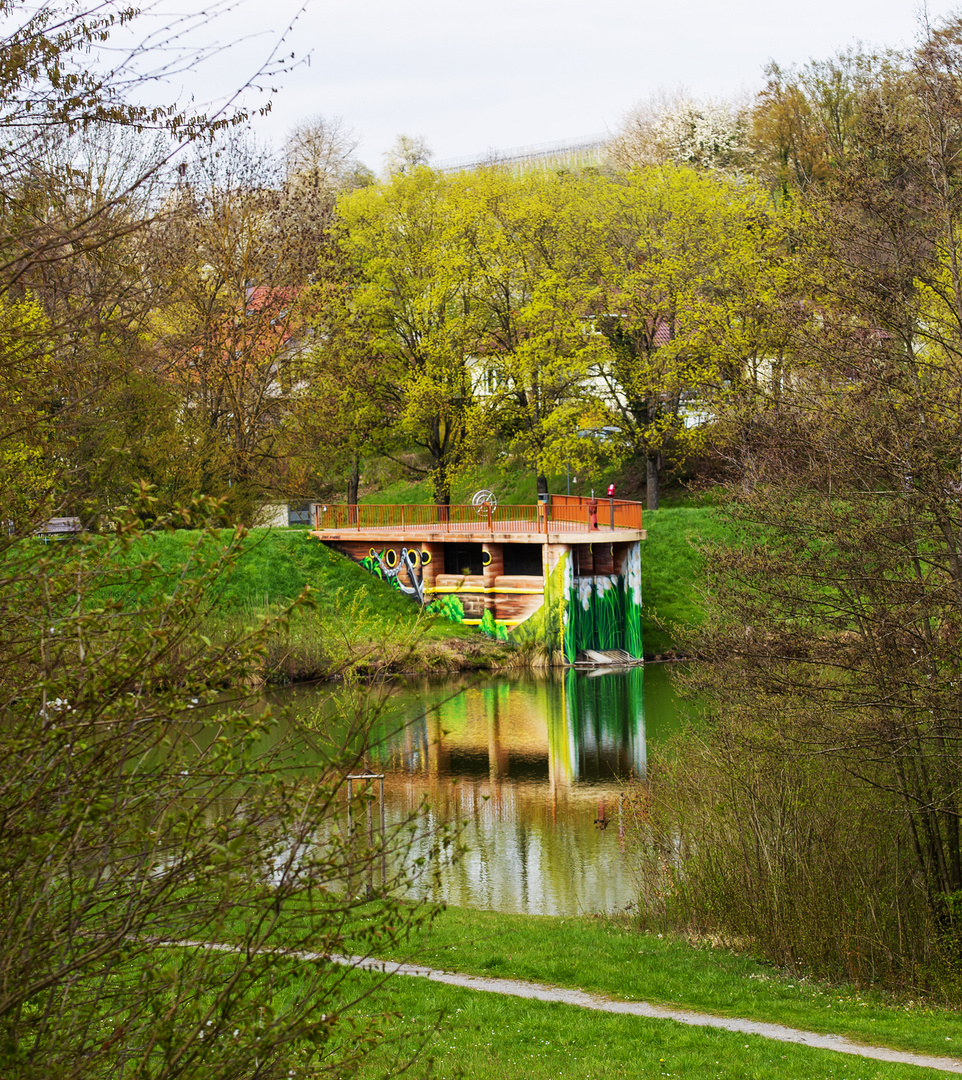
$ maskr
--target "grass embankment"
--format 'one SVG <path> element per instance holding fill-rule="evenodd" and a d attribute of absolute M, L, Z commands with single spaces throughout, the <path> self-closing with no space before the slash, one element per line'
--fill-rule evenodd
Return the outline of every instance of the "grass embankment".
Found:
<path fill-rule="evenodd" d="M 957 1013 L 897 1002 L 880 994 L 809 981 L 725 950 L 639 932 L 629 919 L 543 917 L 501 914 L 453 908 L 442 913 L 420 942 L 388 956 L 442 969 L 498 978 L 514 978 L 591 991 L 623 1000 L 639 1000 L 718 1015 L 780 1024 L 808 1031 L 842 1035 L 865 1044 L 943 1056 L 962 1053 L 962 1020 Z M 387 1025 L 401 1032 L 443 1012 L 444 1023 L 428 1044 L 439 1076 L 498 1077 L 510 1080 L 628 1076 L 784 1080 L 812 1077 L 917 1080 L 932 1072 L 911 1066 L 885 1063 L 715 1029 L 688 1027 L 673 1022 L 603 1014 L 571 1006 L 544 1003 L 455 988 L 408 977 L 396 977 L 376 992 L 364 1011 L 383 1009 L 397 1014 Z"/>
<path fill-rule="evenodd" d="M 731 528 L 714 507 L 690 505 L 647 511 L 642 516 L 648 539 L 642 544 L 643 639 L 646 658 L 673 653 L 677 646 L 672 627 L 698 626 L 705 617 L 700 590 L 704 575 L 704 559 L 699 549 L 701 545 L 730 542 L 735 538 Z"/>
<path fill-rule="evenodd" d="M 411 671 L 454 671 L 510 664 L 511 651 L 445 619 L 423 615 L 414 603 L 355 564 L 324 546 L 304 529 L 254 529 L 244 538 L 237 563 L 217 578 L 207 611 L 199 615 L 203 632 L 216 641 L 258 625 L 261 619 L 278 616 L 309 586 L 310 598 L 271 632 L 263 672 L 266 681 L 278 682 L 329 677 L 349 669 L 365 674 Z M 192 566 L 194 549 L 201 534 L 190 529 L 147 534 L 127 555 L 132 563 L 151 556 L 160 570 L 129 586 L 138 590 L 138 597 L 170 591 L 186 566 Z M 222 535 L 225 545 L 232 535 L 227 529 Z"/>

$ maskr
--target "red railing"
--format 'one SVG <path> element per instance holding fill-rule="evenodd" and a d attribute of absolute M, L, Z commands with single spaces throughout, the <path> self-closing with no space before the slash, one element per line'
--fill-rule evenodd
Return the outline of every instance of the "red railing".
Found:
<path fill-rule="evenodd" d="M 614 499 L 591 500 L 580 496 L 552 496 L 546 503 L 491 506 L 487 503 L 478 508 L 471 504 L 401 504 L 315 505 L 315 527 L 318 531 L 373 530 L 377 529 L 458 532 L 477 531 L 535 533 L 621 529 L 642 529 L 642 507 L 640 503 Z"/>
<path fill-rule="evenodd" d="M 638 502 L 608 498 L 591 499 L 583 496 L 551 495 L 551 521 L 575 521 L 589 526 L 594 503 L 598 529 L 625 528 L 642 529 L 642 504 Z"/>

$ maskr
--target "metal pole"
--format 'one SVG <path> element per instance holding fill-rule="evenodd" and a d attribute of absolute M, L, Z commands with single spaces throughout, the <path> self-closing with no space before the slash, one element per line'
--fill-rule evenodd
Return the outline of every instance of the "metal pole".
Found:
<path fill-rule="evenodd" d="M 386 888 L 386 826 L 384 792 L 384 776 L 382 775 L 380 779 L 380 790 L 379 795 L 380 807 L 381 851 L 382 888 Z"/>
<path fill-rule="evenodd" d="M 347 779 L 348 800 L 348 817 L 349 835 L 352 839 L 354 831 L 352 802 L 354 781 L 379 781 L 380 824 L 381 834 L 381 869 L 382 885 L 386 885 L 386 853 L 385 846 L 386 824 L 386 814 L 384 798 L 384 786 L 385 774 L 364 773 L 349 775 Z M 369 804 L 367 809 L 369 830 L 369 842 L 373 851 L 374 841 L 374 819 L 373 808 Z M 369 894 L 373 887 L 373 864 L 369 864 L 369 879 L 367 887 Z M 350 883 L 353 876 L 349 868 L 349 892 L 352 887 Z"/>

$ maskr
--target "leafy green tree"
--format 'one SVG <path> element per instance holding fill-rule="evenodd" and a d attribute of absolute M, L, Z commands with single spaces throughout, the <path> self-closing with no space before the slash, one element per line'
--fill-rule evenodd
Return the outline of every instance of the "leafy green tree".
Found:
<path fill-rule="evenodd" d="M 607 360 L 608 344 L 591 323 L 583 270 L 598 231 L 588 227 L 597 198 L 596 179 L 536 172 L 517 174 L 495 168 L 461 175 L 452 187 L 451 202 L 468 275 L 467 288 L 477 341 L 472 362 L 481 379 L 481 394 L 488 430 L 536 472 L 539 493 L 548 491 L 547 474 L 560 472 L 568 463 L 578 472 L 589 473 L 598 466 L 599 442 L 582 436 L 585 431 L 608 425 L 612 414 L 591 374 Z"/>
<path fill-rule="evenodd" d="M 607 236 L 595 247 L 593 300 L 597 326 L 610 343 L 610 357 L 599 370 L 632 451 L 646 461 L 648 507 L 657 509 L 660 472 L 669 453 L 684 459 L 707 434 L 700 413 L 727 383 L 741 381 L 746 365 L 763 363 L 769 350 L 779 347 L 762 314 L 774 310 L 772 268 L 783 254 L 778 224 L 764 195 L 749 184 L 693 169 L 666 167 L 635 172 L 608 186 L 602 219 Z"/>
<path fill-rule="evenodd" d="M 451 205 L 452 181 L 422 166 L 394 176 L 390 181 L 346 195 L 337 203 L 341 227 L 339 247 L 351 285 L 350 305 L 342 310 L 370 330 L 370 347 L 381 363 L 380 381 L 393 395 L 399 432 L 427 454 L 436 504 L 449 505 L 452 480 L 474 455 L 478 409 L 470 360 L 476 340 L 475 323 L 466 290 L 469 270 L 460 246 Z"/>
<path fill-rule="evenodd" d="M 318 282 L 312 287 L 311 300 L 313 342 L 307 363 L 311 375 L 297 423 L 298 439 L 312 451 L 298 455 L 308 465 L 303 483 L 305 495 L 314 496 L 326 490 L 346 489 L 347 505 L 357 505 L 363 460 L 373 455 L 394 454 L 399 448 L 397 431 L 400 402 L 394 383 L 385 375 L 392 369 L 379 353 L 377 329 L 354 304 L 355 283 L 345 277 L 346 267 L 331 253 L 323 260 Z"/>

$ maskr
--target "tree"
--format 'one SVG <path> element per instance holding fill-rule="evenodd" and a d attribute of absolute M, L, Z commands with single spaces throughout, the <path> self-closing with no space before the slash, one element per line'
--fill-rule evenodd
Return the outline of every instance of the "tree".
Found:
<path fill-rule="evenodd" d="M 154 125 L 179 137 L 212 130 L 202 117 L 130 104 L 134 89 L 127 60 L 107 71 L 97 65 L 97 46 L 110 46 L 112 29 L 134 23 L 138 13 L 109 5 L 94 9 L 10 4 L 0 84 L 0 167 L 3 171 L 0 291 L 0 711 L 0 1072 L 11 1077 L 274 1077 L 344 1071 L 379 1037 L 377 1020 L 351 1014 L 371 982 L 333 954 L 365 952 L 378 933 L 390 940 L 414 925 L 388 870 L 381 885 L 381 856 L 403 855 L 403 832 L 365 843 L 347 828 L 341 796 L 343 774 L 363 759 L 366 741 L 347 716 L 332 740 L 244 713 L 244 686 L 257 679 L 268 626 L 213 635 L 205 624 L 243 532 L 226 541 L 210 526 L 224 508 L 201 498 L 165 517 L 146 480 L 110 509 L 100 533 L 45 545 L 35 532 L 50 516 L 98 496 L 96 463 L 104 452 L 63 457 L 85 431 L 103 447 L 104 408 L 122 382 L 99 367 L 130 375 L 122 354 L 145 333 L 137 277 L 153 264 L 153 215 L 127 213 L 146 177 L 137 173 L 108 198 L 83 188 L 71 165 L 52 179 L 49 159 L 35 152 L 46 143 L 101 124 L 139 132 Z M 178 565 L 163 570 L 155 557 L 159 534 L 182 525 L 201 525 Z M 310 774 L 298 758 L 299 739 L 331 750 Z M 291 959 L 289 949 L 309 945 L 315 958 Z M 139 521 L 154 519 L 156 531 L 146 535 Z M 156 334 L 135 356 L 149 356 Z M 122 251 L 130 265 L 106 260 Z"/>
<path fill-rule="evenodd" d="M 745 171 L 751 163 L 749 110 L 744 103 L 711 99 L 695 101 L 680 88 L 670 92 L 662 91 L 635 106 L 625 117 L 621 128 L 612 141 L 609 149 L 613 160 L 621 169 L 628 170 L 654 165 L 673 165 L 717 170 L 737 175 Z"/>
<path fill-rule="evenodd" d="M 389 178 L 413 172 L 421 168 L 428 167 L 433 154 L 423 136 L 411 136 L 404 134 L 399 134 L 396 139 L 394 145 L 384 154 L 385 172 Z"/>
<path fill-rule="evenodd" d="M 157 461 L 163 449 L 168 463 L 184 459 L 172 428 L 173 409 L 155 356 L 149 346 L 149 331 L 157 304 L 163 301 L 152 266 L 158 261 L 147 244 L 148 223 L 156 219 L 156 203 L 164 193 L 159 175 L 150 175 L 166 153 L 163 144 L 98 124 L 65 139 L 37 141 L 31 182 L 15 189 L 17 218 L 29 211 L 33 245 L 40 247 L 70 235 L 79 239 L 71 257 L 27 263 L 16 270 L 18 280 L 6 295 L 31 299 L 42 307 L 47 334 L 36 341 L 35 378 L 21 380 L 18 397 L 44 418 L 44 445 L 36 447 L 56 475 L 63 510 L 92 525 L 111 507 L 124 503 L 137 477 L 163 483 Z M 56 348 L 52 347 L 52 327 L 56 334 Z M 136 178 L 151 177 L 133 187 Z"/>
<path fill-rule="evenodd" d="M 339 117 L 328 118 L 318 115 L 294 127 L 289 134 L 284 147 L 285 175 L 286 186 L 295 191 L 302 188 L 321 193 L 332 203 L 340 192 L 365 186 L 375 178 L 354 156 L 360 141 L 354 131 Z"/>
<path fill-rule="evenodd" d="M 337 204 L 342 229 L 338 242 L 351 284 L 351 302 L 342 311 L 371 329 L 370 345 L 382 366 L 379 379 L 395 399 L 400 433 L 428 454 L 428 471 L 437 505 L 449 505 L 452 481 L 473 455 L 478 411 L 470 359 L 476 341 L 475 326 L 466 292 L 467 270 L 451 213 L 451 181 L 423 166 L 395 176 L 388 182 L 346 195 Z"/>
<path fill-rule="evenodd" d="M 236 139 L 197 160 L 181 181 L 165 228 L 154 235 L 168 291 L 155 321 L 156 350 L 166 363 L 167 379 L 179 398 L 186 451 L 200 464 L 196 491 L 224 497 L 233 520 L 251 521 L 263 499 L 281 485 L 281 473 L 298 453 L 293 420 L 309 379 L 303 339 L 307 326 L 308 286 L 330 223 L 330 198 L 321 190 L 283 191 L 270 159 L 248 144 Z"/>
<path fill-rule="evenodd" d="M 752 170 L 762 183 L 785 198 L 793 193 L 820 186 L 836 175 L 862 149 L 860 119 L 862 110 L 873 92 L 899 65 L 893 53 L 875 54 L 857 50 L 849 50 L 825 61 L 812 61 L 800 68 L 785 70 L 773 62 L 766 69 L 767 83 L 756 99 L 752 113 Z"/>
<path fill-rule="evenodd" d="M 716 865 L 747 870 L 765 860 L 773 872 L 753 881 L 753 904 L 712 908 L 710 917 L 763 943 L 770 952 L 848 976 L 877 970 L 906 986 L 925 983 L 957 998 L 962 882 L 959 629 L 962 624 L 962 518 L 959 507 L 962 423 L 962 292 L 958 273 L 962 120 L 959 74 L 962 27 L 956 19 L 937 28 L 860 102 L 857 153 L 839 166 L 836 178 L 808 198 L 807 232 L 799 236 L 808 321 L 792 343 L 792 368 L 776 394 L 758 394 L 732 414 L 733 446 L 740 447 L 727 493 L 748 543 L 713 556 L 710 586 L 717 615 L 702 643 L 713 663 L 708 694 L 713 749 L 724 748 L 733 830 L 728 842 L 692 833 L 693 844 L 720 855 Z M 762 799 L 760 781 L 788 759 L 806 780 L 796 791 L 810 839 L 791 850 L 779 840 L 778 794 L 770 784 Z M 836 835 L 822 785 L 831 785 L 863 827 Z M 713 898 L 696 858 L 691 861 L 691 893 L 700 918 Z M 805 931 L 815 922 L 831 929 L 831 950 Z M 749 741 L 750 754 L 737 754 L 728 716 Z M 819 879 L 819 868 L 833 865 L 846 874 Z M 794 894 L 785 881 L 819 882 Z"/>
<path fill-rule="evenodd" d="M 741 382 L 747 365 L 776 355 L 778 328 L 764 317 L 773 311 L 771 270 L 783 253 L 778 225 L 763 195 L 750 185 L 692 169 L 669 167 L 643 170 L 610 185 L 603 218 L 607 235 L 591 268 L 596 325 L 611 344 L 609 359 L 599 370 L 631 449 L 646 460 L 648 507 L 657 509 L 660 471 L 669 452 L 683 459 L 698 444 L 706 430 L 692 414 L 727 384 Z"/>
<path fill-rule="evenodd" d="M 310 386 L 299 414 L 298 437 L 316 450 L 311 477 L 315 496 L 324 488 L 346 487 L 347 504 L 354 507 L 358 502 L 362 465 L 365 457 L 397 451 L 397 429 L 401 404 L 395 385 L 384 375 L 391 370 L 390 359 L 381 357 L 376 326 L 355 304 L 357 281 L 350 279 L 348 270 L 332 251 L 323 261 L 311 298 L 314 341 L 308 362 L 311 373 Z"/>
<path fill-rule="evenodd" d="M 547 476 L 570 464 L 576 472 L 589 473 L 597 468 L 601 447 L 596 440 L 584 437 L 585 431 L 608 426 L 612 416 L 591 375 L 607 359 L 607 341 L 593 328 L 582 271 L 597 233 L 588 227 L 598 183 L 592 179 L 533 172 L 518 174 L 495 168 L 462 174 L 454 183 L 450 198 L 468 274 L 467 290 L 478 343 L 472 358 L 482 386 L 480 395 L 489 432 L 507 445 L 536 473 L 539 492 L 548 492 Z"/>

